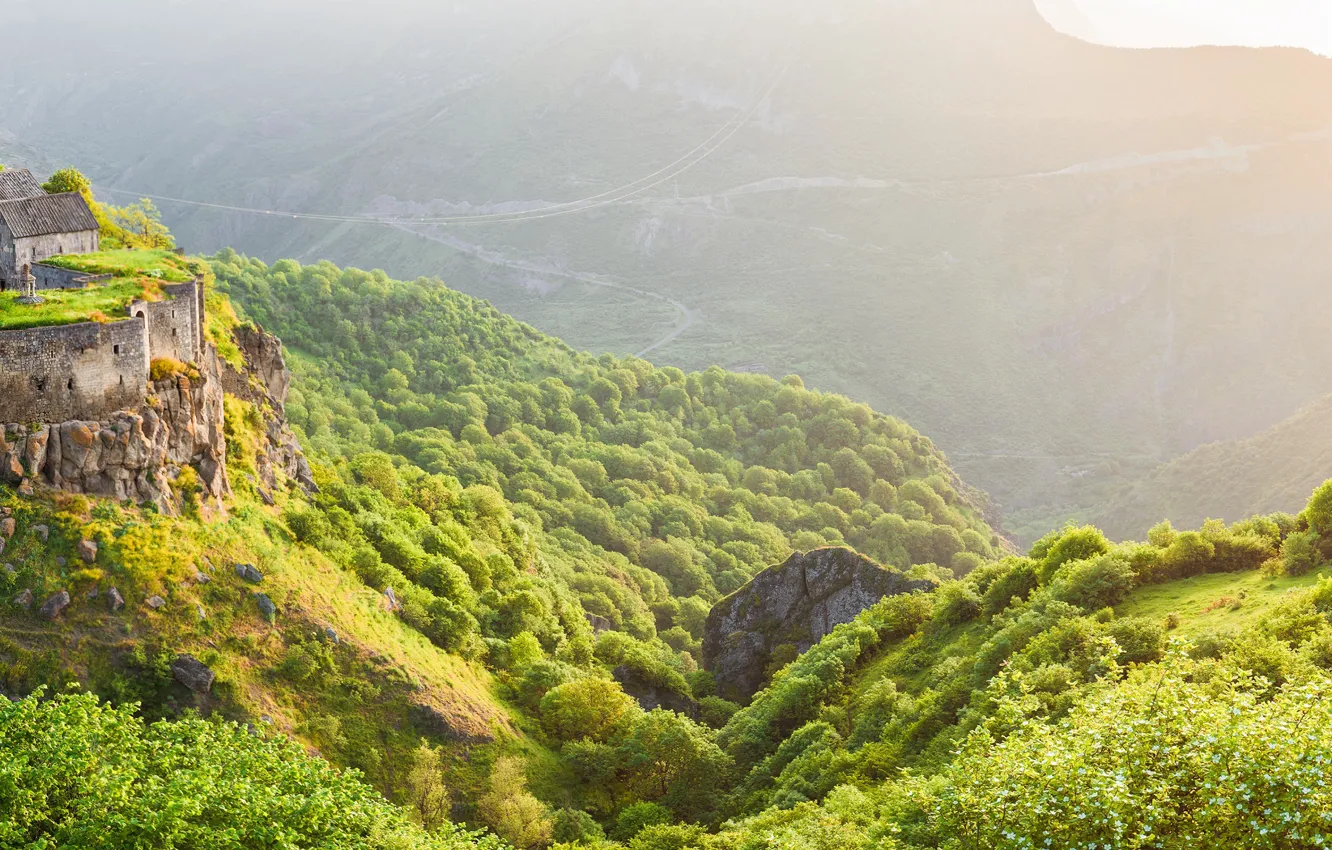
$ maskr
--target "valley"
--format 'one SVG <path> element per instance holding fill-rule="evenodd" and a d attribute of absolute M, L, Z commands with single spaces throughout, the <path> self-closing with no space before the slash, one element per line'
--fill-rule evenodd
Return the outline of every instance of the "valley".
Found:
<path fill-rule="evenodd" d="M 207 252 L 229 244 L 270 260 L 288 256 L 386 268 L 397 276 L 435 275 L 585 349 L 650 355 L 687 370 L 756 363 L 898 413 L 931 434 L 968 480 L 989 492 L 1023 541 L 1090 510 L 1152 469 L 1210 441 L 1249 438 L 1332 390 L 1314 317 L 1324 307 L 1329 219 L 1320 212 L 1332 115 L 1311 92 L 1332 61 L 1281 50 L 1113 51 L 1056 34 L 1024 3 L 989 2 L 990 32 L 946 29 L 946 12 L 873 11 L 853 3 L 780 21 L 742 3 L 720 18 L 711 38 L 692 31 L 692 6 L 667 12 L 634 2 L 602 18 L 569 0 L 558 27 L 511 30 L 466 74 L 453 70 L 479 43 L 452 54 L 413 52 L 410 34 L 375 30 L 365 57 L 391 50 L 414 58 L 412 73 L 397 79 L 363 57 L 340 73 L 367 116 L 356 131 L 332 124 L 319 97 L 298 104 L 281 90 L 207 114 L 178 107 L 146 156 L 128 156 L 136 141 L 111 134 L 93 146 L 30 107 L 1 122 L 26 163 L 41 157 L 91 162 L 100 191 L 207 202 L 219 208 L 159 201 L 184 243 Z M 117 104 L 143 113 L 129 67 L 105 100 L 80 105 L 86 121 Z M 0 82 L 18 103 L 34 104 L 51 92 L 36 66 Z M 329 221 L 251 214 L 243 208 L 332 217 Z M 1275 342 L 1255 329 L 1268 320 L 1289 324 Z M 1257 79 L 1279 94 L 1259 103 L 1252 94 Z M 1158 72 L 1172 83 L 1147 90 L 1138 81 Z M 319 166 L 289 168 L 298 149 Z M 276 60 L 258 53 L 254 80 Z M 715 52 L 735 32 L 739 51 Z M 1063 69 L 1057 81 L 1039 72 L 1048 63 Z M 505 15 L 503 6 L 454 14 Z M 1307 362 L 1307 368 L 1271 369 L 1273 362 Z M 107 84 L 89 79 L 81 97 Z"/>
<path fill-rule="evenodd" d="M 1109 850 L 1113 848 L 1315 850 L 1332 844 L 1332 564 L 1332 287 L 1332 59 L 1293 49 L 1113 49 L 1085 0 L 676 0 L 377 0 L 124 1 L 111 16 L 94 0 L 60 0 L 60 35 L 7 41 L 0 67 L 0 847 L 209 850 Z M 47 12 L 24 3 L 0 12 L 6 32 L 47 32 Z"/>

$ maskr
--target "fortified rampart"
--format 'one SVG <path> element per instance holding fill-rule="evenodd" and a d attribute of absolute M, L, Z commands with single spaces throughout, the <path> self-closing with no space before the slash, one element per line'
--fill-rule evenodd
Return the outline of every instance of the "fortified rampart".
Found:
<path fill-rule="evenodd" d="M 169 298 L 160 302 L 132 302 L 128 319 L 110 323 L 88 322 L 70 325 L 6 331 L 0 331 L 0 423 L 37 423 L 99 418 L 143 404 L 146 397 L 152 359 L 166 357 L 188 363 L 200 361 L 204 350 L 203 285 L 199 280 L 162 287 Z"/>
<path fill-rule="evenodd" d="M 69 325 L 0 332 L 0 422 L 59 422 L 76 418 L 95 417 L 143 403 L 149 375 L 149 350 L 142 320 L 134 319 L 108 324 L 91 322 Z"/>
<path fill-rule="evenodd" d="M 146 320 L 148 345 L 152 358 L 170 358 L 188 363 L 197 361 L 203 348 L 202 284 L 196 281 L 182 284 L 169 284 L 162 287 L 168 298 L 159 302 L 133 301 L 127 309 L 131 317 Z"/>

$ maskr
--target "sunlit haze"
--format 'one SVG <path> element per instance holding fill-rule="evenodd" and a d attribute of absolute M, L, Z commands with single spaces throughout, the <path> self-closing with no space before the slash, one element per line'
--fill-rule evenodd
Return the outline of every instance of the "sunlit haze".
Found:
<path fill-rule="evenodd" d="M 1121 47 L 1179 47 L 1201 45 L 1285 46 L 1302 47 L 1326 55 L 1332 55 L 1332 4 L 1324 0 L 1037 0 L 1037 5 L 1056 28 L 1088 40 Z"/>

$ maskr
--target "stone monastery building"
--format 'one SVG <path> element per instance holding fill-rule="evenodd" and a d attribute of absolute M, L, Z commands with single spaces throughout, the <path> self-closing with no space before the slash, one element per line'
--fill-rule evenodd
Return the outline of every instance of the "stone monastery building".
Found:
<path fill-rule="evenodd" d="M 206 351 L 204 283 L 200 280 L 161 286 L 163 301 L 133 300 L 121 319 L 0 331 L 0 430 L 5 423 L 58 422 L 82 419 L 93 420 L 142 405 L 149 393 L 151 361 L 163 357 L 187 363 L 201 363 Z M 82 288 L 106 279 L 41 264 L 42 260 L 61 254 L 93 253 L 99 249 L 99 228 L 85 199 L 78 193 L 46 195 L 28 170 L 0 171 L 0 290 L 21 288 L 25 272 L 33 276 L 38 290 Z"/>
<path fill-rule="evenodd" d="M 34 267 L 32 272 L 47 288 L 50 284 L 35 266 L 44 260 L 57 255 L 91 253 L 99 250 L 99 226 L 86 200 L 78 193 L 47 194 L 28 169 L 8 169 L 0 172 L 0 291 L 16 288 L 20 283 L 20 274 L 25 266 Z"/>

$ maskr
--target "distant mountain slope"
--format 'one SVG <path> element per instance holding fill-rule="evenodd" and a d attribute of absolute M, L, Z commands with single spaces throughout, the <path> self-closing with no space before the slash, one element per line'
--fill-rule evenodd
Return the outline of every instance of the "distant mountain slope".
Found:
<path fill-rule="evenodd" d="M 1121 491 L 1110 502 L 1091 513 L 1092 522 L 1117 539 L 1140 539 L 1152 525 L 1167 517 L 1179 528 L 1194 528 L 1210 517 L 1232 522 L 1258 514 L 1281 511 L 1298 513 L 1315 487 L 1332 477 L 1332 395 L 1299 411 L 1296 415 L 1249 439 L 1215 443 L 1204 446 L 1165 465 Z"/>
<path fill-rule="evenodd" d="M 1298 50 L 1114 50 L 1056 33 L 1026 0 L 652 2 L 465 2 L 429 7 L 391 0 L 370 13 L 302 16 L 308 2 L 247 3 L 248 18 L 200 5 L 137 1 L 155 14 L 71 17 L 68 57 L 52 63 L 39 43 L 15 45 L 0 61 L 1 124 L 33 147 L 94 163 L 100 185 L 263 210 L 436 217 L 527 210 L 594 197 L 595 209 L 520 222 L 379 225 L 258 215 L 163 203 L 184 244 L 208 250 L 228 243 L 255 255 L 384 267 L 401 277 L 432 274 L 584 349 L 635 353 L 670 337 L 651 357 L 686 370 L 738 366 L 804 379 L 902 416 L 936 440 L 961 473 L 1007 508 L 1085 509 L 1125 473 L 1213 441 L 1251 436 L 1332 390 L 1332 351 L 1320 317 L 1332 310 L 1332 217 L 1326 213 L 1332 62 Z M 124 43 L 150 42 L 141 62 L 118 62 Z M 283 35 L 303 26 L 299 45 Z"/>

